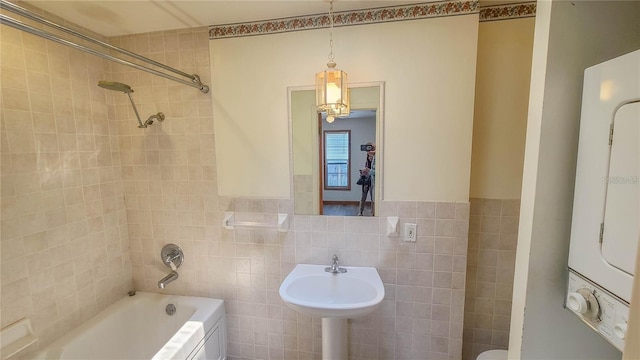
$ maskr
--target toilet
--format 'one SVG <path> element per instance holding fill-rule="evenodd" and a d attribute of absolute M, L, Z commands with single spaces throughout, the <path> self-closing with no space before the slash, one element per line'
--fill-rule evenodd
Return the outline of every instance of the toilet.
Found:
<path fill-rule="evenodd" d="M 484 352 L 483 352 L 475 359 L 478 360 L 507 360 L 508 356 L 508 350 L 489 350 Z"/>

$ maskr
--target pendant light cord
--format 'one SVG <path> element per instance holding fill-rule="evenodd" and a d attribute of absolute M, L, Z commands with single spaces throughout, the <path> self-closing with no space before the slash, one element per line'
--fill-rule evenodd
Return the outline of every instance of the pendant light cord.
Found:
<path fill-rule="evenodd" d="M 333 50 L 333 29 L 334 25 L 333 10 L 333 1 L 330 1 L 329 17 L 330 23 L 330 52 L 328 56 L 329 61 L 327 65 L 331 64 L 335 67 L 334 55 Z"/>

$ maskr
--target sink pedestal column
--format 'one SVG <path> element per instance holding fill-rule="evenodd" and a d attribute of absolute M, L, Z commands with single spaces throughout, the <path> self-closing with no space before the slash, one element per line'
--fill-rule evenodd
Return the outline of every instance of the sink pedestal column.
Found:
<path fill-rule="evenodd" d="M 337 318 L 322 318 L 322 360 L 344 360 L 348 359 L 348 340 L 347 319 Z"/>

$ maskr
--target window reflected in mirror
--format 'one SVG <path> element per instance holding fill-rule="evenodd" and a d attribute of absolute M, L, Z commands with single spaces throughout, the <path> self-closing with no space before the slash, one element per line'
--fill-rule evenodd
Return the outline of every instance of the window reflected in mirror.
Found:
<path fill-rule="evenodd" d="M 351 188 L 350 163 L 351 130 L 324 130 L 323 145 L 324 150 L 323 152 L 324 172 L 324 190 L 340 190 L 349 191 Z"/>

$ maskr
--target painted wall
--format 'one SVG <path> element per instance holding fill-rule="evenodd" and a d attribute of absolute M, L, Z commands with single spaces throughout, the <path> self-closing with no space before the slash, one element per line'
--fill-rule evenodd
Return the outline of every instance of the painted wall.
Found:
<path fill-rule="evenodd" d="M 563 307 L 566 288 L 567 264 L 582 90 L 583 69 L 625 53 L 640 48 L 640 28 L 637 23 L 640 16 L 640 2 L 587 1 L 568 2 L 562 1 L 538 2 L 535 34 L 524 171 L 524 175 L 512 313 L 511 336 L 509 345 L 510 357 L 556 359 L 580 358 L 585 359 L 620 358 L 620 353 Z"/>
<path fill-rule="evenodd" d="M 499 199 L 520 199 L 525 138 L 533 39 L 534 18 L 503 21 L 481 22 L 479 30 L 477 69 L 475 96 L 470 195 L 471 198 Z"/>
<path fill-rule="evenodd" d="M 334 32 L 334 50 L 338 66 L 348 72 L 351 82 L 385 81 L 385 111 L 384 148 L 390 150 L 382 155 L 386 168 L 383 178 L 386 200 L 417 200 L 468 201 L 478 17 L 469 15 L 336 28 Z M 312 85 L 315 73 L 324 68 L 328 47 L 328 29 L 241 38 L 211 40 L 212 88 L 219 175 L 218 184 L 220 195 L 290 198 L 290 177 L 286 87 Z M 252 181 L 252 173 L 265 174 L 259 183 Z"/>
<path fill-rule="evenodd" d="M 315 108 L 315 90 L 301 90 L 291 92 L 290 112 L 291 110 L 292 149 L 293 171 L 294 175 L 311 175 L 317 172 L 317 159 L 313 159 L 318 150 L 317 112 Z"/>
<path fill-rule="evenodd" d="M 465 316 L 463 342 L 463 360 L 474 360 L 481 352 L 493 349 L 507 349 L 513 288 L 521 187 L 532 53 L 533 49 L 534 17 L 504 21 L 488 21 L 479 23 L 479 32 L 471 174 L 470 195 L 471 207 L 465 300 Z"/>
<path fill-rule="evenodd" d="M 315 90 L 290 91 L 290 119 L 292 159 L 294 210 L 296 214 L 319 214 L 319 198 L 318 194 L 319 188 L 319 158 L 316 154 L 319 146 L 317 123 L 317 112 L 315 108 Z"/>

